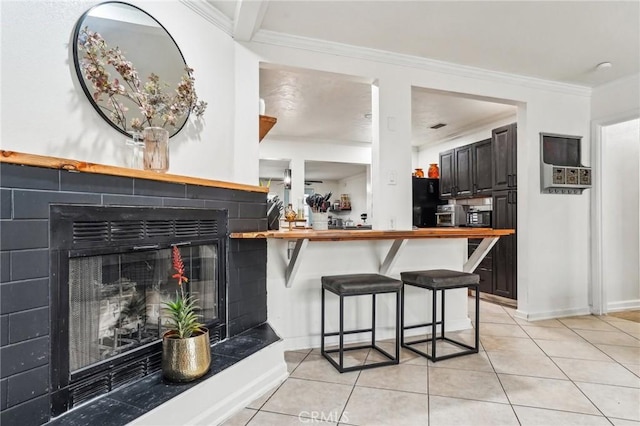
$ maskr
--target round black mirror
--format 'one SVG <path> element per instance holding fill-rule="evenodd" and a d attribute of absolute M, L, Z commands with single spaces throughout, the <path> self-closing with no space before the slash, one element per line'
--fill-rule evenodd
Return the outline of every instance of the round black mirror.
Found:
<path fill-rule="evenodd" d="M 81 16 L 74 30 L 73 49 L 74 64 L 78 78 L 85 93 L 97 112 L 113 127 L 127 136 L 145 127 L 165 127 L 171 137 L 181 130 L 189 116 L 189 110 L 179 114 L 173 114 L 175 104 L 171 98 L 180 87 L 185 87 L 185 79 L 190 77 L 183 55 L 174 40 L 164 27 L 148 13 L 130 4 L 119 2 L 106 2 L 94 6 Z"/>

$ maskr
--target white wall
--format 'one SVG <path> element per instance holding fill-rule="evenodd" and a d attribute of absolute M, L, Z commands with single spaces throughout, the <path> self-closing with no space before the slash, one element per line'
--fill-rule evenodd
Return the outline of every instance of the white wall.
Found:
<path fill-rule="evenodd" d="M 1 96 L 2 111 L 1 147 L 6 150 L 67 158 L 117 166 L 125 166 L 124 136 L 112 128 L 96 113 L 78 83 L 71 54 L 72 33 L 76 22 L 85 11 L 99 2 L 93 1 L 52 1 L 2 1 L 2 38 L 1 42 L 2 68 Z M 176 41 L 189 65 L 195 70 L 196 87 L 199 97 L 210 104 L 202 120 L 190 123 L 177 135 L 170 140 L 170 173 L 224 180 L 234 180 L 234 118 L 235 102 L 234 83 L 235 75 L 234 54 L 235 44 L 231 38 L 178 1 L 130 1 L 135 5 L 141 7 L 163 24 Z M 258 94 L 256 87 L 253 118 L 256 123 Z M 246 161 L 257 169 L 257 159 L 246 156 Z M 252 183 L 257 184 L 257 173 Z"/>
<path fill-rule="evenodd" d="M 355 225 L 363 223 L 359 216 L 363 213 L 367 213 L 368 216 L 366 224 L 371 224 L 371 213 L 368 206 L 367 191 L 368 180 L 366 172 L 357 175 L 342 179 L 338 183 L 338 192 L 334 198 L 339 200 L 340 194 L 348 194 L 350 198 L 351 206 L 352 211 L 348 214 L 344 213 L 336 216 L 345 219 L 349 218 L 353 220 Z"/>
<path fill-rule="evenodd" d="M 519 314 L 531 318 L 539 318 L 588 312 L 589 272 L 589 191 L 580 196 L 554 196 L 540 194 L 540 163 L 539 132 L 546 132 L 584 136 L 584 164 L 589 164 L 590 137 L 589 132 L 590 108 L 590 90 L 504 76 L 497 77 L 489 75 L 464 76 L 460 73 L 441 71 L 417 62 L 413 67 L 410 59 L 392 60 L 382 56 L 370 58 L 360 52 L 351 52 L 344 46 L 327 46 L 307 44 L 305 48 L 277 46 L 268 42 L 247 45 L 257 54 L 256 68 L 259 61 L 359 76 L 378 82 L 381 92 L 386 83 L 397 91 L 395 97 L 387 91 L 379 97 L 392 103 L 384 108 L 381 100 L 378 124 L 374 104 L 374 138 L 377 129 L 389 145 L 398 144 L 395 154 L 406 151 L 406 157 L 400 158 L 396 155 L 373 155 L 372 166 L 373 196 L 377 197 L 380 192 L 376 187 L 386 189 L 384 204 L 373 200 L 373 214 L 388 218 L 396 214 L 398 223 L 410 222 L 411 150 L 404 147 L 409 144 L 410 134 L 404 137 L 406 126 L 404 120 L 394 121 L 396 132 L 388 131 L 389 119 L 405 112 L 405 95 L 413 86 L 492 98 L 518 105 L 518 307 Z M 396 186 L 389 185 L 389 171 L 397 171 Z M 321 257 L 318 261 L 329 262 L 330 258 Z"/>
<path fill-rule="evenodd" d="M 603 128 L 602 151 L 602 202 L 604 207 L 602 217 L 603 251 L 603 271 L 607 310 L 612 311 L 640 307 L 640 237 L 639 218 L 640 206 L 639 202 L 640 192 L 639 180 L 640 158 L 640 119 L 635 119 Z"/>

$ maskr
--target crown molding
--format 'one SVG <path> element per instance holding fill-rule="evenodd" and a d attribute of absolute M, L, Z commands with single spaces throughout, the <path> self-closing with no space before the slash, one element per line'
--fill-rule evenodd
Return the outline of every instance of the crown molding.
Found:
<path fill-rule="evenodd" d="M 259 30 L 253 37 L 253 42 L 305 50 L 334 55 L 379 62 L 401 66 L 424 69 L 430 71 L 495 82 L 507 83 L 536 89 L 545 90 L 580 96 L 590 97 L 592 92 L 590 87 L 547 80 L 531 77 L 489 70 L 409 55 L 369 48 L 281 33 L 267 30 Z"/>
<path fill-rule="evenodd" d="M 203 18 L 217 27 L 227 34 L 233 37 L 234 26 L 232 20 L 225 15 L 211 4 L 204 0 L 180 0 L 181 3 L 192 10 Z"/>

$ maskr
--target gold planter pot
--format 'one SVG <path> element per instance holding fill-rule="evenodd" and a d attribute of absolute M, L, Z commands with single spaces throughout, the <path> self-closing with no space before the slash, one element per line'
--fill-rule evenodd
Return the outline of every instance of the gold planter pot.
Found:
<path fill-rule="evenodd" d="M 163 335 L 162 348 L 162 366 L 163 376 L 170 381 L 179 382 L 188 382 L 196 379 L 204 375 L 209 370 L 211 362 L 211 349 L 209 343 L 209 331 L 207 330 L 202 333 L 185 339 L 178 338 L 172 330 Z"/>

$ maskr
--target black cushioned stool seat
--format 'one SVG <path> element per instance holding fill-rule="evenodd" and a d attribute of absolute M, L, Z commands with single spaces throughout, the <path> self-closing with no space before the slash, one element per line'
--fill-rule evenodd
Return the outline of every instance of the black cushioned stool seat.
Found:
<path fill-rule="evenodd" d="M 340 373 L 395 364 L 399 364 L 400 336 L 400 305 L 402 285 L 402 281 L 377 274 L 348 274 L 344 275 L 323 276 L 321 280 L 322 284 L 322 296 L 321 303 L 322 307 L 321 328 L 321 353 Z M 395 329 L 396 333 L 395 348 L 395 357 L 391 355 L 376 345 L 375 339 L 376 317 L 376 294 L 396 293 Z M 344 297 L 361 296 L 364 295 L 372 295 L 372 328 L 344 331 Z M 344 352 L 346 351 L 371 348 L 377 351 L 387 358 L 387 360 L 375 363 L 353 366 L 344 368 Z M 325 333 L 325 290 L 338 295 L 340 299 L 339 304 L 339 332 Z M 371 343 L 344 348 L 344 335 L 349 334 L 364 333 L 371 333 Z M 339 345 L 337 349 L 325 350 L 325 337 L 339 335 Z M 339 362 L 335 361 L 329 354 L 339 352 Z"/>
<path fill-rule="evenodd" d="M 478 352 L 479 344 L 479 275 L 475 274 L 450 270 L 440 269 L 436 270 L 412 271 L 402 272 L 401 277 L 403 284 L 401 308 L 401 346 L 429 359 L 434 362 L 445 359 Z M 470 288 L 475 289 L 475 346 L 470 346 L 462 342 L 456 341 L 445 336 L 445 293 L 447 289 Z M 408 326 L 404 325 L 404 288 L 408 285 L 430 290 L 432 294 L 432 318 L 430 323 L 419 324 Z M 405 342 L 405 330 L 421 327 L 431 327 L 431 337 L 410 342 Z M 462 348 L 464 350 L 454 353 L 440 356 L 436 355 L 436 340 L 443 340 Z M 413 345 L 431 342 L 430 354 L 417 349 Z M 437 321 L 437 293 L 441 292 L 441 320 Z M 441 327 L 440 337 L 436 335 L 436 327 L 439 323 Z"/>

